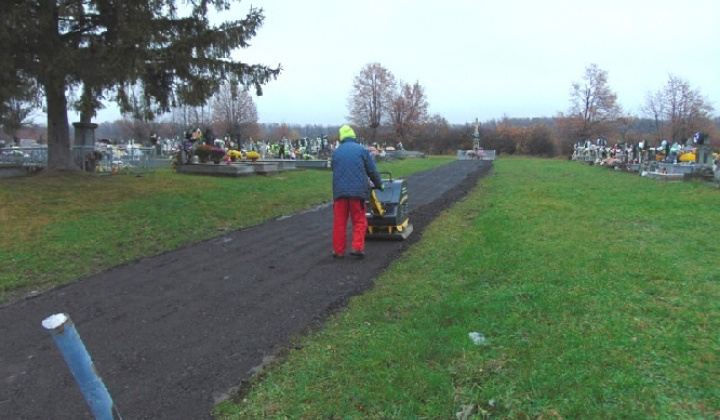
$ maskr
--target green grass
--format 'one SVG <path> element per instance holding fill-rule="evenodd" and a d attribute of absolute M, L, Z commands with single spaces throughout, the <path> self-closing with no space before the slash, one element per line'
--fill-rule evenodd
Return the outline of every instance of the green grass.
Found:
<path fill-rule="evenodd" d="M 82 174 L 58 177 L 34 177 L 3 180 L 0 188 L 0 303 L 29 292 L 70 282 L 82 276 L 98 272 L 125 262 L 173 249 L 185 244 L 210 238 L 232 230 L 259 224 L 270 219 L 309 208 L 331 200 L 331 173 L 327 171 L 291 171 L 265 177 L 224 178 L 181 175 L 168 170 L 160 170 L 141 176 L 119 175 L 89 176 Z M 412 159 L 378 164 L 380 170 L 389 170 L 399 177 L 447 163 L 452 157 L 433 157 L 426 159 Z"/>
<path fill-rule="evenodd" d="M 348 309 L 330 319 L 321 332 L 296 339 L 297 343 L 282 360 L 266 368 L 247 393 L 215 407 L 219 419 L 366 419 L 453 419 L 464 410 L 469 418 L 550 419 L 666 418 L 713 419 L 720 415 L 720 291 L 719 190 L 699 182 L 667 183 L 573 162 L 532 159 L 499 159 L 493 172 L 464 200 L 434 221 L 417 244 L 376 281 L 376 288 L 351 300 Z M 476 346 L 467 335 L 478 331 L 487 337 L 487 345 Z"/>

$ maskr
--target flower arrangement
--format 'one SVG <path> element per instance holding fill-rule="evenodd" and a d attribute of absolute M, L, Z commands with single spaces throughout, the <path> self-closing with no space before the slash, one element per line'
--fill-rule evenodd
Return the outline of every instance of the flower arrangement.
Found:
<path fill-rule="evenodd" d="M 198 146 L 195 150 L 195 155 L 201 160 L 207 160 L 210 156 L 213 149 L 213 147 L 209 145 L 203 144 Z"/>
<path fill-rule="evenodd" d="M 239 159 L 242 159 L 242 152 L 241 152 L 237 150 L 230 150 L 227 152 L 227 156 L 232 160 L 235 161 Z"/>
<path fill-rule="evenodd" d="M 222 148 L 213 147 L 211 150 L 210 157 L 213 161 L 219 161 L 221 160 L 225 157 L 226 153 L 226 149 Z"/>
<path fill-rule="evenodd" d="M 254 151 L 248 151 L 246 154 L 246 158 L 252 160 L 256 160 L 260 158 L 260 154 L 258 152 Z"/>

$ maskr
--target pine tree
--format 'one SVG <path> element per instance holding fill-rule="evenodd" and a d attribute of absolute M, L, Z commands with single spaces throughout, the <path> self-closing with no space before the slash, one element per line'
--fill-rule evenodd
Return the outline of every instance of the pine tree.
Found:
<path fill-rule="evenodd" d="M 245 18 L 212 25 L 209 19 L 209 8 L 227 12 L 235 0 L 2 0 L 0 9 L 0 86 L 17 86 L 27 81 L 38 85 L 45 97 L 48 129 L 48 170 L 76 170 L 70 154 L 69 124 L 67 114 L 69 105 L 80 112 L 82 122 L 90 122 L 105 99 L 116 100 L 123 112 L 142 112 L 144 119 L 150 119 L 174 106 L 204 104 L 225 80 L 236 78 L 244 87 L 254 87 L 258 95 L 262 94 L 261 86 L 278 76 L 281 69 L 258 64 L 247 64 L 234 59 L 230 54 L 239 48 L 245 48 L 265 20 L 262 9 L 251 8 Z M 16 93 L 11 88 L 0 88 L 0 104 Z M 141 108 L 130 100 L 134 91 L 141 100 Z"/>

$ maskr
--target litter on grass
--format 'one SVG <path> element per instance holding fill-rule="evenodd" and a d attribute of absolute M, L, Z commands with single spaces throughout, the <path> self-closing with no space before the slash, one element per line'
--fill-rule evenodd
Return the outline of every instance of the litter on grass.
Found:
<path fill-rule="evenodd" d="M 482 345 L 488 345 L 487 339 L 485 337 L 482 333 L 475 332 L 471 332 L 468 334 L 470 338 L 474 343 L 475 344 L 479 346 Z"/>

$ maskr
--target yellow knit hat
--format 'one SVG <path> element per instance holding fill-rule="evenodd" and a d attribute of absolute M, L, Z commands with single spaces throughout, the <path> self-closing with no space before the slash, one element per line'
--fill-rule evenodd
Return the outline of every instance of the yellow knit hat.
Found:
<path fill-rule="evenodd" d="M 339 130 L 339 138 L 340 142 L 343 142 L 346 138 L 353 137 L 351 138 L 356 138 L 356 136 L 354 130 L 348 125 L 343 125 Z"/>

